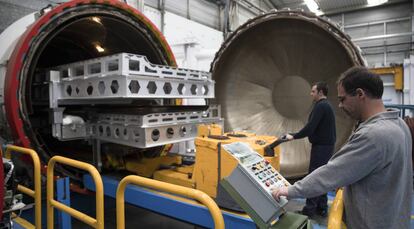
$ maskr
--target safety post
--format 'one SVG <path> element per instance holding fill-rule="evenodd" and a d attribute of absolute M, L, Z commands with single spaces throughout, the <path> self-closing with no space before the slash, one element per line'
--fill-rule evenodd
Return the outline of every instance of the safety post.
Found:
<path fill-rule="evenodd" d="M 81 221 L 95 228 L 100 229 L 104 229 L 104 218 L 103 189 L 103 185 L 101 177 L 99 173 L 95 167 L 90 164 L 67 158 L 60 156 L 54 156 L 49 160 L 47 172 L 47 217 L 48 215 L 47 228 L 49 229 L 53 229 L 54 225 L 54 208 L 56 208 L 67 213 Z M 56 163 L 64 164 L 84 170 L 90 173 L 94 181 L 96 189 L 96 218 L 93 218 L 81 212 L 67 206 L 59 202 L 54 199 L 54 168 Z"/>
<path fill-rule="evenodd" d="M 344 208 L 343 201 L 343 189 L 341 188 L 337 190 L 335 198 L 332 204 L 329 212 L 328 223 L 328 229 L 341 229 L 342 224 L 343 208 Z"/>
<path fill-rule="evenodd" d="M 11 160 L 11 152 L 15 152 L 28 155 L 32 158 L 33 162 L 34 170 L 34 190 L 21 185 L 17 185 L 17 190 L 33 198 L 35 202 L 35 228 L 42 229 L 41 218 L 41 188 L 40 165 L 40 161 L 38 155 L 34 150 L 26 148 L 13 145 L 6 145 L 5 157 Z"/>
<path fill-rule="evenodd" d="M 201 191 L 181 186 L 159 181 L 138 176 L 134 175 L 129 175 L 121 180 L 118 186 L 116 194 L 116 209 L 117 229 L 125 229 L 125 204 L 124 202 L 125 190 L 128 184 L 133 184 L 149 188 L 166 192 L 178 195 L 197 200 L 208 208 L 212 216 L 214 223 L 216 229 L 224 229 L 224 220 L 221 212 L 219 208 L 216 203 L 212 200 L 210 196 Z"/>

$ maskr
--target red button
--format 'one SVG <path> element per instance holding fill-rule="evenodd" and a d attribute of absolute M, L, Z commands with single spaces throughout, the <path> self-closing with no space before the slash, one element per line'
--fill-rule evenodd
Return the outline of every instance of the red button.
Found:
<path fill-rule="evenodd" d="M 270 162 L 266 160 L 265 161 L 265 162 L 267 166 Z"/>
<path fill-rule="evenodd" d="M 267 185 L 265 186 L 268 186 L 269 188 L 270 184 L 267 180 L 265 184 Z"/>

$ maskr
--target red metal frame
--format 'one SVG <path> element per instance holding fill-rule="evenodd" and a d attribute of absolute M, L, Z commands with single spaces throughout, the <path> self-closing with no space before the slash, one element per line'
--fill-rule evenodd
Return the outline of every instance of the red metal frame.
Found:
<path fill-rule="evenodd" d="M 139 11 L 128 5 L 117 0 L 74 0 L 60 5 L 54 8 L 45 14 L 30 26 L 24 34 L 20 38 L 9 60 L 6 74 L 5 85 L 5 92 L 4 99 L 6 115 L 10 129 L 16 145 L 30 148 L 31 147 L 29 138 L 26 135 L 23 129 L 23 122 L 20 113 L 20 107 L 21 105 L 18 99 L 19 84 L 20 82 L 19 77 L 26 53 L 30 50 L 31 40 L 41 32 L 42 26 L 49 22 L 53 16 L 69 8 L 75 7 L 79 5 L 91 4 L 98 4 L 109 5 L 125 11 L 142 21 L 157 37 L 165 51 L 171 66 L 176 66 L 176 61 L 171 49 L 162 33 L 158 30 L 154 24 Z"/>

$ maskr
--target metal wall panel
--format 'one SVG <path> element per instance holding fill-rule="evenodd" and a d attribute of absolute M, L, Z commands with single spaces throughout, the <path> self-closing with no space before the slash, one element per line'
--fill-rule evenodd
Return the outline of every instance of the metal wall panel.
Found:
<path fill-rule="evenodd" d="M 270 0 L 269 2 L 268 0 L 269 3 L 266 3 L 266 0 L 246 0 L 249 2 L 253 4 L 264 11 L 265 12 L 267 12 L 274 8 L 270 3 Z"/>
<path fill-rule="evenodd" d="M 371 36 L 382 35 L 384 34 L 384 27 L 382 24 L 378 24 L 376 25 L 366 26 L 353 28 L 349 28 L 349 29 L 345 27 L 346 32 L 354 39 L 362 38 Z"/>
<path fill-rule="evenodd" d="M 242 6 L 238 6 L 237 11 L 236 11 L 238 14 L 238 23 L 240 23 L 236 26 L 237 25 L 232 26 L 232 30 L 238 29 L 237 28 L 237 27 L 243 24 L 248 20 L 258 15 L 253 14 L 253 12 L 249 10 Z"/>
<path fill-rule="evenodd" d="M 412 3 L 404 3 L 402 4 L 388 5 L 379 7 L 375 7 L 364 10 L 357 11 L 348 13 L 345 13 L 345 25 L 352 24 L 377 21 L 395 18 L 406 17 L 411 15 Z"/>
<path fill-rule="evenodd" d="M 166 11 L 170 12 L 188 19 L 195 21 L 199 23 L 219 30 L 220 26 L 219 6 L 217 4 L 204 0 L 164 0 L 165 8 Z M 154 0 L 150 4 L 154 5 Z M 158 4 L 154 7 L 158 8 Z M 146 0 L 144 4 L 147 4 Z"/>
<path fill-rule="evenodd" d="M 408 56 L 411 48 L 412 39 L 411 36 L 401 36 L 395 37 L 364 40 L 360 40 L 368 37 L 407 33 L 412 32 L 411 23 L 411 19 L 392 22 L 381 23 L 379 25 L 378 22 L 404 18 L 411 18 L 412 10 L 412 5 L 411 1 L 406 3 L 402 3 L 369 8 L 362 10 L 329 16 L 330 19 L 344 25 L 345 32 L 350 35 L 357 45 L 360 46 L 370 66 L 387 66 L 393 63 L 403 63 L 404 58 Z M 359 24 L 365 24 L 358 27 L 353 26 Z"/>
<path fill-rule="evenodd" d="M 389 34 L 405 32 L 411 32 L 411 24 L 410 20 L 404 20 L 406 21 L 397 22 L 387 23 L 387 33 Z"/>
<path fill-rule="evenodd" d="M 219 30 L 220 26 L 219 6 L 217 4 L 203 0 L 190 0 L 190 20 L 192 20 Z"/>
<path fill-rule="evenodd" d="M 204 0 L 163 0 L 165 5 L 165 10 L 170 12 L 190 19 L 199 23 L 219 30 L 220 26 L 219 6 L 215 3 Z M 40 10 L 50 4 L 55 4 L 61 2 L 65 2 L 65 0 L 0 0 L 0 33 L 2 31 L 18 19 L 30 13 Z M 159 10 L 159 2 L 162 0 L 144 0 L 145 5 Z M 188 8 L 188 3 L 191 6 Z"/>
<path fill-rule="evenodd" d="M 146 5 L 154 8 L 158 8 L 158 4 L 159 0 L 144 0 L 144 4 Z"/>
<path fill-rule="evenodd" d="M 285 8 L 298 9 L 302 9 L 306 8 L 306 6 L 303 1 L 304 0 L 272 0 L 270 1 L 278 7 L 278 9 Z"/>
<path fill-rule="evenodd" d="M 22 17 L 39 10 L 47 6 L 47 5 L 56 3 L 65 1 L 54 0 L 56 1 L 46 0 L 0 0 L 0 33 L 10 25 Z"/>
<path fill-rule="evenodd" d="M 181 16 L 187 18 L 188 9 L 187 4 L 188 6 L 188 0 L 164 0 L 165 4 L 165 9 L 170 12 Z"/>

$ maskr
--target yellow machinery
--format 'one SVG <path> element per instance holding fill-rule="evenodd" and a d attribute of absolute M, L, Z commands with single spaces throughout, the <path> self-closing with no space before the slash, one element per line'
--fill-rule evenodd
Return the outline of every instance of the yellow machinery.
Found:
<path fill-rule="evenodd" d="M 273 167 L 279 170 L 280 166 L 280 151 L 277 146 L 274 150 L 274 155 L 270 156 L 265 156 L 265 147 L 277 139 L 273 136 L 259 136 L 250 133 L 238 132 L 227 133 L 223 135 L 220 126 L 216 125 L 200 125 L 198 132 L 199 136 L 195 140 L 196 149 L 195 164 L 188 166 L 178 166 L 173 169 L 158 170 L 154 174 L 154 179 L 197 189 L 203 191 L 213 198 L 217 197 L 218 184 L 221 179 L 229 175 L 237 165 L 237 161 L 227 153 L 222 147 L 222 145 L 237 142 L 246 142 L 256 151 L 267 159 L 271 163 Z"/>
<path fill-rule="evenodd" d="M 224 177 L 228 176 L 237 165 L 237 161 L 226 152 L 221 146 L 225 144 L 236 142 L 246 142 L 256 151 L 263 156 L 270 162 L 272 166 L 278 170 L 280 169 L 280 152 L 279 147 L 274 148 L 273 155 L 266 155 L 264 148 L 278 139 L 273 136 L 259 136 L 253 133 L 241 132 L 232 132 L 223 134 L 222 127 L 216 124 L 199 125 L 197 134 L 199 135 L 195 140 L 196 150 L 195 159 L 195 163 L 191 165 L 184 165 L 182 161 L 182 156 L 163 153 L 160 156 L 151 158 L 145 157 L 141 157 L 136 154 L 132 154 L 125 156 L 121 156 L 118 154 L 106 154 L 106 167 L 110 167 L 120 169 L 124 169 L 141 176 L 153 178 L 157 180 L 200 190 L 206 193 L 211 197 L 216 198 L 219 181 Z"/>
<path fill-rule="evenodd" d="M 48 228 L 53 228 L 53 208 L 56 208 L 67 213 L 76 218 L 96 228 L 103 228 L 103 214 L 104 216 L 102 179 L 97 171 L 93 166 L 86 163 L 59 156 L 55 156 L 49 161 L 47 169 L 47 181 L 48 187 L 47 194 L 48 216 L 47 218 Z M 55 201 L 53 193 L 54 168 L 56 163 L 61 163 L 81 168 L 89 172 L 93 178 L 93 184 L 96 189 L 96 219 L 74 209 Z M 202 192 L 165 183 L 137 176 L 127 176 L 120 182 L 116 192 L 117 210 L 117 228 L 125 228 L 124 192 L 128 184 L 132 183 L 157 190 L 161 190 L 187 197 L 197 200 L 208 208 L 213 219 L 214 224 L 214 228 L 224 228 L 224 223 L 223 214 L 213 200 Z M 247 142 L 251 145 L 260 145 L 256 149 L 263 149 L 263 143 L 253 139 L 266 140 L 275 138 L 263 136 L 262 137 L 251 134 L 245 134 L 247 137 L 242 137 L 240 133 L 226 134 L 232 136 L 236 135 L 239 137 L 230 137 L 221 141 L 217 139 L 214 141 L 207 137 L 199 137 L 196 141 L 205 145 L 200 147 L 209 147 L 213 143 L 221 144 L 219 148 L 213 146 L 211 149 L 220 149 L 223 160 L 227 160 L 229 156 L 221 145 L 241 140 L 237 138 L 244 138 L 243 142 Z M 337 195 L 330 211 L 328 225 L 328 229 L 333 229 L 346 228 L 341 221 L 343 209 L 342 198 L 342 190 L 338 190 Z M 17 216 L 14 221 L 19 225 L 25 228 L 35 228 L 30 223 Z M 20 152 L 31 152 L 31 150 L 9 145 L 6 151 Z M 36 211 L 36 219 L 41 219 L 41 211 Z M 274 160 L 279 157 L 279 151 L 276 147 Z M 36 176 L 35 182 L 40 182 L 40 177 Z M 34 157 L 35 164 L 39 164 L 37 157 Z M 40 200 L 40 195 L 34 195 L 35 199 Z M 40 168 L 36 166 L 35 170 L 40 174 Z M 214 154 L 214 150 L 209 152 Z M 208 148 L 204 153 L 207 154 Z M 8 156 L 9 152 L 4 153 Z M 285 228 L 284 224 L 281 228 Z M 271 162 L 276 162 L 276 159 Z"/>

